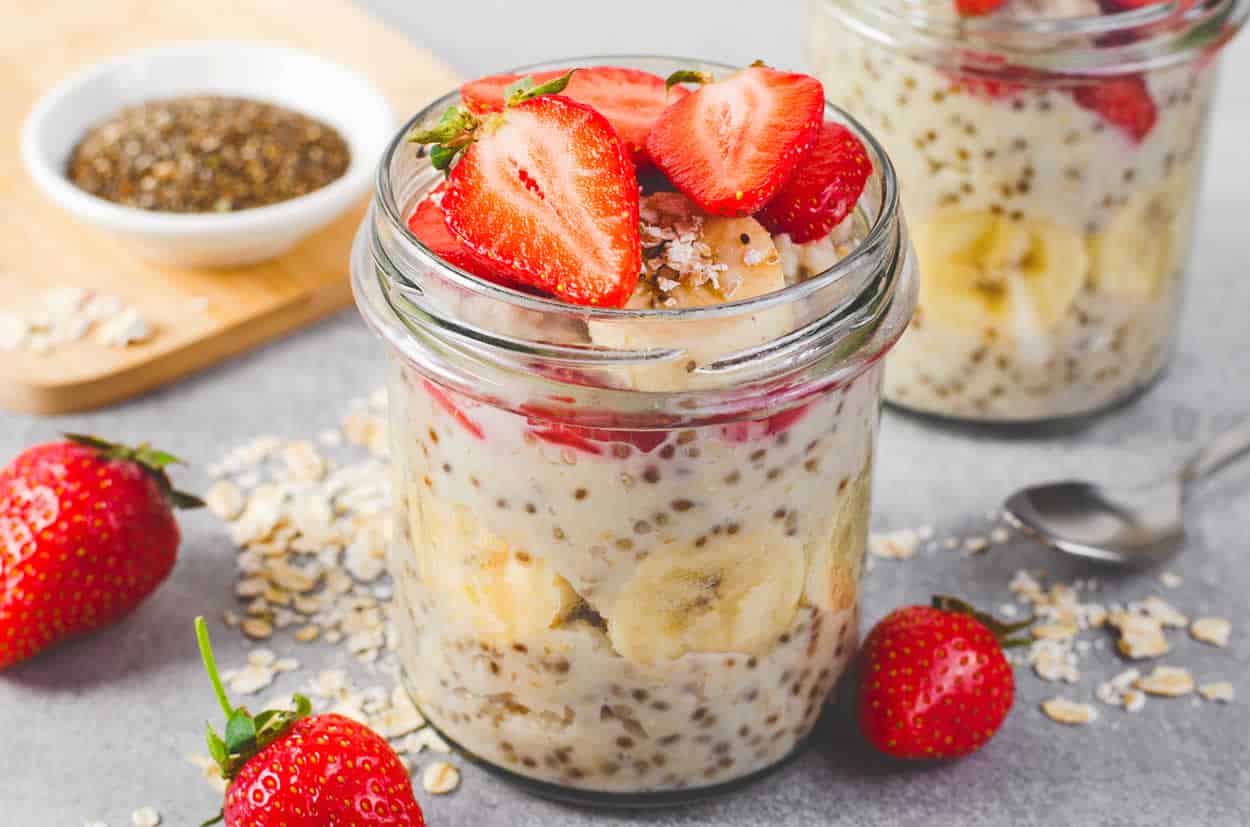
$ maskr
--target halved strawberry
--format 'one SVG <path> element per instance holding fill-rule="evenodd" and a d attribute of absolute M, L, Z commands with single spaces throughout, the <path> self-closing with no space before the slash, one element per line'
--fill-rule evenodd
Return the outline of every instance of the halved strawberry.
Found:
<path fill-rule="evenodd" d="M 645 147 L 647 137 L 654 123 L 669 104 L 690 94 L 690 90 L 678 84 L 667 90 L 664 78 L 636 69 L 606 66 L 577 69 L 561 95 L 591 107 L 607 118 L 636 162 L 646 162 L 648 158 Z M 461 90 L 462 98 L 471 109 L 481 112 L 502 110 L 504 106 L 505 90 L 524 76 L 509 74 L 484 78 L 465 84 Z M 564 74 L 567 70 L 533 73 L 534 82 L 540 85 Z"/>
<path fill-rule="evenodd" d="M 437 127 L 411 137 L 413 141 L 436 144 L 430 155 L 437 168 L 451 167 L 442 204 L 448 228 L 474 253 L 490 261 L 497 272 L 575 304 L 622 307 L 635 290 L 641 267 L 638 185 L 624 147 L 607 120 L 593 109 L 558 95 L 569 75 L 538 88 L 516 90 L 504 112 L 477 117 L 463 108 L 451 108 Z"/>
<path fill-rule="evenodd" d="M 526 77 L 531 78 L 536 85 L 544 84 L 567 73 L 567 69 L 535 72 L 526 74 L 508 73 L 484 77 L 463 84 L 460 90 L 461 99 L 466 107 L 478 114 L 495 111 L 500 111 L 505 107 L 508 88 Z"/>
<path fill-rule="evenodd" d="M 710 214 L 736 216 L 752 215 L 776 195 L 795 168 L 811 150 L 823 118 L 824 96 L 822 84 L 810 76 L 779 71 L 763 66 L 751 66 L 717 82 L 707 84 L 665 109 L 647 139 L 647 150 L 653 161 L 680 190 Z"/>
<path fill-rule="evenodd" d="M 492 263 L 469 248 L 447 228 L 441 201 L 447 188 L 445 181 L 428 194 L 420 203 L 408 222 L 409 229 L 429 250 L 449 264 L 486 280 L 509 284 L 509 280 L 494 271 Z"/>
<path fill-rule="evenodd" d="M 775 196 L 756 217 L 771 233 L 788 233 L 795 243 L 805 243 L 825 236 L 853 211 L 874 168 L 863 145 L 848 128 L 838 123 L 825 123 L 821 127 L 814 147 Z"/>
<path fill-rule="evenodd" d="M 1074 87 L 1072 93 L 1077 104 L 1102 116 L 1106 121 L 1127 133 L 1135 141 L 1140 142 L 1151 132 L 1157 121 L 1158 111 L 1145 80 L 1141 75 L 1128 75 L 1121 77 L 1102 79 Z"/>

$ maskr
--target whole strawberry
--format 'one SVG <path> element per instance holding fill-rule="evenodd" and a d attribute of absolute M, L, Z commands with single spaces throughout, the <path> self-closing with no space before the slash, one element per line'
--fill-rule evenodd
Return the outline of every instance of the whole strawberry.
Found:
<path fill-rule="evenodd" d="M 174 565 L 181 535 L 171 509 L 202 506 L 197 498 L 174 490 L 165 470 L 177 458 L 144 445 L 134 449 L 86 436 L 67 435 L 67 441 L 40 445 L 26 450 L 0 472 L 0 670 L 25 659 L 63 640 L 108 625 L 133 610 L 166 579 Z"/>
<path fill-rule="evenodd" d="M 202 659 L 227 722 L 223 739 L 210 724 L 207 728 L 208 749 L 228 782 L 223 811 L 205 825 L 224 819 L 225 827 L 426 827 L 422 812 L 415 799 L 407 770 L 389 744 L 370 728 L 338 714 L 309 715 L 310 703 L 303 695 L 294 695 L 294 710 L 267 710 L 253 717 L 244 707 L 232 708 L 220 679 L 203 617 L 194 622 Z"/>
<path fill-rule="evenodd" d="M 997 732 L 1009 712 L 1014 698 L 1014 677 L 1002 648 L 1020 643 L 1007 637 L 1031 621 L 1008 625 L 978 613 L 961 600 L 935 596 L 932 607 L 916 605 L 897 609 L 879 622 L 868 635 L 862 650 L 857 714 L 862 735 L 877 749 L 895 758 L 928 760 L 958 757 L 979 749 Z"/>

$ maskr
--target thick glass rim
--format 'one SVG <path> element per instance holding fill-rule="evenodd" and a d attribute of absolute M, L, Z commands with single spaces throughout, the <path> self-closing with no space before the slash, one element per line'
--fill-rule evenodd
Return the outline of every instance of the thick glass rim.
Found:
<path fill-rule="evenodd" d="M 886 46 L 908 52 L 918 52 L 937 63 L 952 64 L 975 75 L 1020 68 L 1041 74 L 1035 81 L 1055 76 L 1070 80 L 1150 70 L 1188 62 L 1198 54 L 1220 48 L 1240 30 L 1250 16 L 1250 0 L 1204 0 L 1186 9 L 1180 0 L 1159 0 L 1143 7 L 1114 13 L 1053 18 L 1024 18 L 996 15 L 963 18 L 955 13 L 949 0 L 942 0 L 945 11 L 937 11 L 935 3 L 910 0 L 811 0 L 813 10 L 834 15 L 851 29 Z"/>
<path fill-rule="evenodd" d="M 892 230 L 899 220 L 899 191 L 895 170 L 883 146 L 855 117 L 829 101 L 825 101 L 825 113 L 850 129 L 867 147 L 881 176 L 881 205 L 863 240 L 849 254 L 829 268 L 798 283 L 761 296 L 699 308 L 618 309 L 575 305 L 517 290 L 482 279 L 445 262 L 410 233 L 397 200 L 391 176 L 392 163 L 397 153 L 409 146 L 407 137 L 417 125 L 426 122 L 460 101 L 459 90 L 453 90 L 427 105 L 406 121 L 388 145 L 378 166 L 376 203 L 392 231 L 417 253 L 423 265 L 434 269 L 440 277 L 469 292 L 534 311 L 596 321 L 631 319 L 670 321 L 682 319 L 711 319 L 753 313 L 804 299 L 824 289 L 849 274 L 864 270 L 866 283 L 849 292 L 848 304 L 871 286 L 875 268 L 864 268 L 864 260 L 888 253 Z M 518 73 L 556 68 L 648 60 L 662 60 L 724 72 L 737 71 L 740 67 L 698 59 L 665 55 L 616 54 L 585 56 L 526 65 L 509 70 Z"/>

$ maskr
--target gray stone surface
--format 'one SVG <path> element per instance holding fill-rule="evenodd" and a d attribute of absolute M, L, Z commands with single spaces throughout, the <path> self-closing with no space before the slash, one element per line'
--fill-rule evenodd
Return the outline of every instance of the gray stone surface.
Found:
<path fill-rule="evenodd" d="M 1165 595 L 1187 612 L 1227 615 L 1234 625 L 1232 646 L 1221 651 L 1182 638 L 1167 661 L 1190 666 L 1201 679 L 1228 678 L 1243 694 L 1228 707 L 1159 699 L 1134 716 L 1106 707 L 1096 725 L 1070 729 L 1045 721 L 1036 705 L 1058 688 L 1020 672 L 1018 703 L 1004 730 L 986 750 L 965 760 L 932 768 L 888 766 L 855 743 L 836 714 L 826 716 L 817 747 L 767 781 L 716 803 L 668 812 L 628 815 L 589 812 L 533 800 L 469 767 L 461 791 L 442 799 L 423 798 L 431 826 L 569 827 L 582 824 L 735 825 L 788 824 L 1244 825 L 1250 811 L 1250 622 L 1247 524 L 1250 517 L 1249 463 L 1204 486 L 1191 509 L 1192 529 L 1183 554 L 1172 566 L 1186 577 L 1184 586 Z M 1250 294 L 1244 224 L 1250 209 L 1250 167 L 1245 150 L 1250 129 L 1250 41 L 1232 47 L 1217 108 L 1192 281 L 1179 354 L 1163 380 L 1139 402 L 1073 429 L 1002 432 L 948 427 L 890 412 L 883 425 L 874 522 L 877 528 L 934 524 L 942 534 L 980 532 L 990 511 L 1011 487 L 1048 477 L 1083 474 L 1106 480 L 1129 480 L 1161 472 L 1211 434 L 1250 410 L 1250 384 L 1246 380 Z M 194 825 L 220 805 L 182 754 L 200 750 L 203 721 L 217 713 L 195 656 L 189 619 L 199 612 L 215 618 L 232 603 L 232 552 L 219 526 L 205 513 L 184 518 L 185 542 L 173 577 L 146 606 L 116 627 L 0 675 L 0 826 L 76 825 L 92 818 L 124 826 L 134 808 L 151 803 L 171 825 Z M 179 477 L 191 489 L 205 486 L 202 469 L 231 446 L 261 432 L 310 437 L 335 422 L 344 404 L 381 384 L 382 354 L 353 312 L 142 399 L 88 415 L 43 420 L 0 413 L 0 458 L 63 430 L 88 430 L 127 440 L 148 439 L 186 455 L 196 466 Z M 564 54 L 658 50 L 742 62 L 761 57 L 778 64 L 801 63 L 801 3 L 649 0 L 620 4 L 462 0 L 453 4 L 374 0 L 376 10 L 470 75 Z M 1091 573 L 1022 541 L 973 559 L 950 552 L 877 566 L 867 582 L 866 620 L 941 588 L 994 605 L 1007 600 L 1007 580 L 1019 567 L 1043 567 L 1064 578 Z M 1152 574 L 1102 573 L 1106 600 L 1138 597 L 1159 589 Z M 1105 652 L 1087 661 L 1080 685 L 1058 689 L 1070 697 L 1091 698 L 1094 684 L 1122 666 Z M 244 645 L 216 624 L 219 656 L 226 665 L 242 661 Z M 340 652 L 311 646 L 296 653 L 310 669 L 341 661 Z M 295 689 L 306 675 L 280 677 L 275 689 Z"/>

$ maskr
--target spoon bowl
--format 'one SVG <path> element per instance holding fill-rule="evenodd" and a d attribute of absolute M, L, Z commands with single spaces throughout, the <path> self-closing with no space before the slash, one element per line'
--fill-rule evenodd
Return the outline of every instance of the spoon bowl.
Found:
<path fill-rule="evenodd" d="M 1043 537 L 1047 543 L 1068 553 L 1106 563 L 1130 565 L 1145 565 L 1168 557 L 1178 549 L 1184 533 L 1182 517 L 1183 489 L 1175 482 L 1154 486 L 1131 488 L 1104 487 L 1084 482 L 1071 481 L 1041 485 L 1019 491 L 1006 501 L 1007 511 L 1019 524 Z"/>
<path fill-rule="evenodd" d="M 1004 504 L 1008 515 L 1047 544 L 1066 553 L 1101 562 L 1128 566 L 1152 564 L 1177 552 L 1184 534 L 1184 508 L 1188 486 L 1250 452 L 1250 421 L 1220 435 L 1169 478 L 1153 484 L 1137 486 L 1101 486 L 1078 480 L 1037 485 L 1014 493 Z"/>

